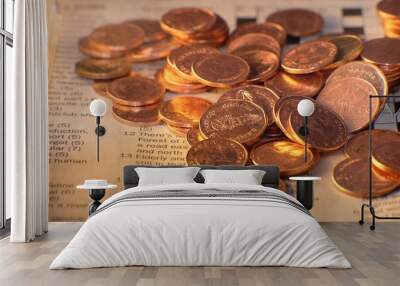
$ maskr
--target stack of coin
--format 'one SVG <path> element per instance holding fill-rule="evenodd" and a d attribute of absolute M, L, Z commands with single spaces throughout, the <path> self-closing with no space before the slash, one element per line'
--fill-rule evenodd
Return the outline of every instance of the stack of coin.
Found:
<path fill-rule="evenodd" d="M 362 59 L 367 62 L 374 64 L 382 70 L 385 75 L 389 85 L 391 88 L 398 85 L 400 82 L 400 39 L 390 38 L 377 38 L 364 42 L 364 49 L 361 55 Z"/>
<path fill-rule="evenodd" d="M 209 88 L 198 81 L 192 73 L 192 67 L 195 62 L 204 58 L 211 54 L 220 53 L 217 49 L 209 46 L 196 44 L 196 45 L 183 46 L 175 49 L 168 55 L 165 66 L 157 74 L 157 78 L 165 87 L 168 90 L 179 93 L 200 93 L 205 91 Z"/>
<path fill-rule="evenodd" d="M 385 34 L 387 37 L 400 38 L 400 0 L 382 0 L 377 4 L 377 8 L 378 14 L 382 21 L 384 29 Z"/>
<path fill-rule="evenodd" d="M 161 19 L 161 26 L 163 30 L 173 36 L 176 41 L 184 45 L 199 44 L 204 44 L 217 47 L 222 46 L 229 36 L 229 29 L 225 20 L 217 14 L 210 10 L 202 8 L 179 8 L 177 9 L 173 9 L 164 14 Z"/>
<path fill-rule="evenodd" d="M 339 190 L 352 196 L 365 198 L 368 197 L 369 185 L 369 180 L 368 141 L 369 131 L 363 131 L 352 137 L 346 144 L 344 150 L 347 158 L 337 164 L 333 171 L 333 180 Z M 371 130 L 372 148 L 372 196 L 375 197 L 386 195 L 396 189 L 400 184 L 400 173 L 396 165 L 399 161 L 398 155 L 400 148 L 400 133 L 388 130 Z"/>
<path fill-rule="evenodd" d="M 119 121 L 125 124 L 133 126 L 147 126 L 159 124 L 159 114 L 160 104 L 164 96 L 165 91 L 164 87 L 155 80 L 138 75 L 133 75 L 117 79 L 108 84 L 107 95 L 113 102 L 113 116 Z"/>
<path fill-rule="evenodd" d="M 243 35 L 251 33 L 260 33 L 268 35 L 272 37 L 278 41 L 281 47 L 285 46 L 287 35 L 286 30 L 280 25 L 275 23 L 269 22 L 262 23 L 246 23 L 238 26 L 232 33 L 230 37 L 229 42 L 230 42 Z"/>
<path fill-rule="evenodd" d="M 190 96 L 177 96 L 162 103 L 159 114 L 161 119 L 168 127 L 169 131 L 176 135 L 181 136 L 186 136 L 186 135 L 190 129 L 198 127 L 201 116 L 212 106 L 212 102 L 202 98 Z"/>
<path fill-rule="evenodd" d="M 242 35 L 237 35 L 228 45 L 227 49 L 229 53 L 238 56 L 243 59 L 248 63 L 250 70 L 247 80 L 247 83 L 252 83 L 261 82 L 270 78 L 276 74 L 280 65 L 280 61 L 281 45 L 276 38 L 280 39 L 278 36 L 274 37 L 266 33 L 258 32 L 253 33 L 245 33 Z M 239 30 L 235 33 L 237 34 L 241 31 Z M 281 35 L 282 38 L 284 35 Z"/>

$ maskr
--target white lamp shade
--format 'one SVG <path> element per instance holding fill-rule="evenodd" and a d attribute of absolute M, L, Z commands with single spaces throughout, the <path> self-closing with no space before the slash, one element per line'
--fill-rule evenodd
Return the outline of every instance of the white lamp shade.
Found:
<path fill-rule="evenodd" d="M 97 100 L 93 100 L 90 104 L 90 111 L 92 115 L 97 117 L 98 116 L 104 116 L 106 112 L 107 106 L 105 101 L 100 99 L 95 99 Z"/>
<path fill-rule="evenodd" d="M 309 116 L 310 116 L 314 113 L 315 107 L 314 103 L 311 100 L 307 99 L 303 99 L 298 103 L 297 110 L 300 115 L 304 117 Z"/>

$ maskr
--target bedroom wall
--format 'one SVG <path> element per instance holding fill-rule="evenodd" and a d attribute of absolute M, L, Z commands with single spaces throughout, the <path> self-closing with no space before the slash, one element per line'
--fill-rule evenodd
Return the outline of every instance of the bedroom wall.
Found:
<path fill-rule="evenodd" d="M 78 50 L 78 39 L 90 33 L 94 28 L 108 22 L 119 22 L 133 18 L 158 18 L 172 6 L 189 5 L 188 1 L 140 1 L 72 0 L 66 1 L 48 0 L 49 50 L 49 77 L 50 81 L 49 92 L 50 186 L 49 217 L 51 221 L 78 221 L 87 219 L 87 206 L 90 201 L 86 192 L 74 187 L 87 179 L 105 179 L 119 186 L 117 190 L 107 193 L 110 195 L 121 190 L 121 181 L 122 167 L 127 164 L 166 165 L 184 165 L 186 153 L 190 146 L 184 138 L 171 134 L 164 125 L 148 127 L 132 127 L 119 122 L 112 114 L 110 100 L 97 94 L 92 87 L 92 81 L 78 77 L 74 72 L 74 64 L 83 57 Z M 332 171 L 335 165 L 346 157 L 342 149 L 324 155 L 312 171 L 313 175 L 321 176 L 323 180 L 315 184 L 315 202 L 312 212 L 319 221 L 351 221 L 358 220 L 361 199 L 350 196 L 338 190 L 332 179 Z M 366 38 L 382 33 L 375 12 L 376 1 L 308 1 L 304 0 L 295 2 L 299 5 L 317 10 L 327 19 L 326 33 L 340 31 L 345 22 L 342 16 L 343 7 L 359 7 L 363 12 L 361 22 L 364 27 Z M 223 1 L 210 1 L 201 1 L 203 6 L 211 8 L 224 17 L 232 29 L 239 18 L 254 18 L 261 21 L 274 10 L 293 6 L 293 1 L 246 1 L 246 7 L 241 0 L 230 1 L 230 5 L 226 5 Z M 101 154 L 100 163 L 96 161 L 95 119 L 89 115 L 88 103 L 97 98 L 103 98 L 108 104 L 107 114 L 101 121 L 107 131 L 105 136 L 101 138 Z M 396 191 L 389 195 L 379 198 L 376 203 L 378 212 L 387 215 L 400 215 L 400 192 Z M 133 70 L 151 78 L 164 62 L 152 62 L 144 64 L 133 64 Z M 221 95 L 217 92 L 199 95 L 214 101 Z M 173 95 L 168 92 L 167 99 Z M 289 186 L 294 187 L 290 182 L 286 181 Z"/>

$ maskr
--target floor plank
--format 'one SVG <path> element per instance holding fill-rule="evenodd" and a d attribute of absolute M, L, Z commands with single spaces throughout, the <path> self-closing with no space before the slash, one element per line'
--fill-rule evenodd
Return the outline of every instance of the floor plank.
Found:
<path fill-rule="evenodd" d="M 218 286 L 222 285 L 231 286 L 301 285 L 308 286 L 330 285 L 362 286 L 394 286 L 400 285 L 398 274 L 400 270 L 400 223 L 396 222 L 379 223 L 375 232 L 370 232 L 367 226 L 360 226 L 355 223 L 325 223 L 321 224 L 331 238 L 345 254 L 352 264 L 353 268 L 348 270 L 338 269 L 314 269 L 279 267 L 129 267 L 75 270 L 64 270 L 52 271 L 48 270 L 48 266 L 55 257 L 66 245 L 80 227 L 82 223 L 50 223 L 49 233 L 31 243 L 25 244 L 10 244 L 8 238 L 0 240 L 0 285 L 5 286 L 37 286 L 54 285 L 61 286 L 82 285 L 86 286 L 97 285 L 173 286 Z"/>

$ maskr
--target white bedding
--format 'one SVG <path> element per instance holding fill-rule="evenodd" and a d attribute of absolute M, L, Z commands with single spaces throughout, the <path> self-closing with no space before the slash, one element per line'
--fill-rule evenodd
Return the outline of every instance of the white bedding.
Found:
<path fill-rule="evenodd" d="M 311 216 L 288 204 L 254 198 L 207 198 L 188 197 L 182 198 L 157 198 L 119 202 L 106 208 L 88 219 L 65 249 L 61 252 L 51 264 L 50 269 L 106 267 L 134 265 L 157 266 L 212 266 L 280 266 L 350 268 L 350 264 L 316 221 Z M 278 190 L 255 185 L 206 184 L 193 184 L 135 187 L 116 194 L 104 202 L 100 208 L 120 198 L 133 192 L 179 190 L 201 190 L 213 188 L 220 190 L 260 190 L 284 197 L 298 203 L 295 199 Z"/>

